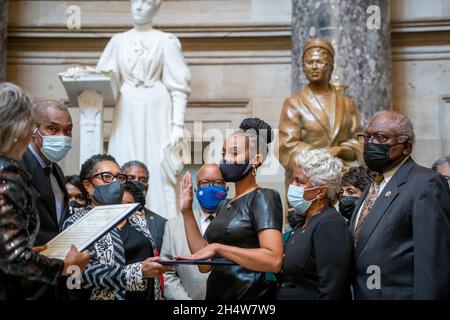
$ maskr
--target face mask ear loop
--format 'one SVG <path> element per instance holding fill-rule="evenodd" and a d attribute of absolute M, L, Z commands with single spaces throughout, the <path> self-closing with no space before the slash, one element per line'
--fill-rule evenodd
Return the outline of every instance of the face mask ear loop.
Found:
<path fill-rule="evenodd" d="M 39 131 L 39 127 L 37 126 L 34 130 L 33 134 L 35 135 L 38 134 L 43 140 L 43 136 L 42 135 Z M 40 145 L 39 144 L 36 138 L 35 141 L 39 148 L 41 149 L 43 148 L 43 144 L 42 146 Z"/>
<path fill-rule="evenodd" d="M 317 200 L 318 201 L 319 201 L 323 198 L 319 198 L 317 195 L 314 199 L 310 200 L 311 204 L 313 204 L 313 202 Z M 309 189 L 309 190 L 322 187 L 323 186 L 316 186 L 316 187 Z"/>

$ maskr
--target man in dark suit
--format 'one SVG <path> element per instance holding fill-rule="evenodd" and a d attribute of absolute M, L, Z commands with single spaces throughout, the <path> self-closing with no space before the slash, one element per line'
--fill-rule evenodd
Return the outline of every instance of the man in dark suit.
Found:
<path fill-rule="evenodd" d="M 147 166 L 143 163 L 139 161 L 134 160 L 126 163 L 121 167 L 121 173 L 129 176 L 127 181 L 132 182 L 141 189 L 144 195 L 143 199 L 140 200 L 141 204 L 145 206 L 145 200 L 146 194 L 148 190 L 149 184 L 149 172 Z M 144 209 L 147 225 L 154 240 L 159 253 L 161 252 L 162 242 L 164 234 L 165 226 L 167 220 L 161 216 L 144 207 Z"/>
<path fill-rule="evenodd" d="M 53 100 L 46 100 L 35 105 L 36 125 L 33 132 L 32 141 L 19 164 L 28 172 L 31 179 L 33 200 L 40 219 L 40 227 L 34 246 L 40 246 L 44 245 L 58 234 L 69 210 L 69 200 L 63 172 L 57 162 L 63 159 L 71 147 L 72 125 L 72 120 L 69 112 L 63 103 Z M 30 282 L 29 299 L 55 299 L 57 294 L 53 287 Z"/>
<path fill-rule="evenodd" d="M 448 299 L 450 291 L 450 193 L 446 180 L 434 171 L 418 165 L 410 157 L 415 139 L 412 123 L 407 117 L 397 112 L 385 111 L 375 115 L 359 139 L 364 143 L 364 158 L 367 165 L 371 170 L 378 172 L 374 182 L 367 188 L 356 205 L 350 226 L 355 242 L 355 272 L 353 280 L 354 299 Z"/>

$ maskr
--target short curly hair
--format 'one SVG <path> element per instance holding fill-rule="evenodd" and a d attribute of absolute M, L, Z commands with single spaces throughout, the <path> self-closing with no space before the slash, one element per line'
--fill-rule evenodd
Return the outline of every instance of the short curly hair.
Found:
<path fill-rule="evenodd" d="M 304 173 L 308 178 L 313 186 L 328 186 L 327 198 L 331 200 L 335 199 L 337 193 L 340 187 L 341 175 L 343 167 L 342 163 L 339 159 L 332 156 L 324 149 L 313 149 L 306 151 L 300 151 L 296 156 L 295 161 L 297 166 L 301 167 Z"/>
<path fill-rule="evenodd" d="M 362 166 L 353 167 L 343 174 L 341 180 L 341 187 L 352 186 L 362 191 L 364 190 L 366 186 L 372 183 L 375 173 L 367 168 Z"/>
<path fill-rule="evenodd" d="M 88 159 L 82 164 L 79 176 L 82 184 L 84 180 L 88 180 L 91 178 L 95 171 L 97 164 L 103 161 L 110 161 L 118 165 L 119 166 L 116 160 L 113 156 L 105 154 L 98 154 L 92 156 Z M 88 195 L 83 185 L 82 190 L 81 190 L 85 199 L 88 199 Z"/>

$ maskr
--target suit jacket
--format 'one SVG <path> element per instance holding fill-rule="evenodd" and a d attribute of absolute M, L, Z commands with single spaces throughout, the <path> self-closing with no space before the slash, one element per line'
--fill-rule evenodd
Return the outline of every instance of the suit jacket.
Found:
<path fill-rule="evenodd" d="M 166 221 L 168 220 L 146 208 L 144 208 L 147 225 L 155 243 L 155 244 L 159 254 L 160 254 L 162 245 Z"/>
<path fill-rule="evenodd" d="M 204 300 L 206 293 L 206 283 L 209 273 L 201 273 L 195 265 L 179 265 L 174 270 L 164 273 L 164 284 L 165 282 L 164 296 L 169 300 Z M 177 216 L 166 223 L 161 256 L 168 259 L 174 259 L 175 256 L 191 255 L 185 234 L 184 221 L 181 213 Z M 200 218 L 198 214 L 196 216 L 197 223 L 200 229 Z"/>
<path fill-rule="evenodd" d="M 355 299 L 445 299 L 449 297 L 450 289 L 450 194 L 448 185 L 444 178 L 432 170 L 418 165 L 409 157 L 391 178 L 376 200 L 363 225 L 355 249 L 353 285 Z M 367 187 L 357 204 L 350 223 L 350 231 L 354 233 L 357 213 L 367 194 Z M 379 274 L 380 288 L 369 289 L 368 284 L 376 284 L 377 274 Z"/>
<path fill-rule="evenodd" d="M 360 158 L 362 151 L 362 146 L 356 139 L 356 134 L 362 131 L 362 126 L 359 115 L 354 102 L 350 97 L 342 95 L 335 90 L 334 93 L 336 99 L 336 103 L 329 116 L 326 114 L 309 88 L 305 87 L 304 89 L 293 96 L 285 100 L 280 117 L 278 147 L 279 152 L 278 157 L 281 163 L 288 173 L 293 164 L 293 158 L 300 148 L 306 150 L 313 148 L 329 148 L 333 146 L 347 147 L 354 151 L 354 159 L 342 159 L 346 162 L 353 162 Z M 332 126 L 329 119 L 334 119 Z"/>
<path fill-rule="evenodd" d="M 33 155 L 30 150 L 27 150 L 19 164 L 27 171 L 30 176 L 32 187 L 32 197 L 38 213 L 40 221 L 40 228 L 34 245 L 43 245 L 60 233 L 61 227 L 69 212 L 69 198 L 65 184 L 65 178 L 61 168 L 58 164 L 52 162 L 52 170 L 61 189 L 64 193 L 64 199 L 62 209 L 60 222 L 58 224 L 55 202 L 55 198 L 50 183 L 37 159 Z"/>

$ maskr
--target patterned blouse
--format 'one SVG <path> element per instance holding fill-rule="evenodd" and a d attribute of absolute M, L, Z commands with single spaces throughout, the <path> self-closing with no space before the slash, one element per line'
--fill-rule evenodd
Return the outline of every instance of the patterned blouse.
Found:
<path fill-rule="evenodd" d="M 91 289 L 90 300 L 124 300 L 126 291 L 147 291 L 147 287 L 151 282 L 143 278 L 142 271 L 142 262 L 125 265 L 125 253 L 124 246 L 117 228 L 113 229 L 88 248 L 92 258 L 82 276 L 81 283 L 82 289 Z M 136 230 L 147 238 L 151 244 L 151 248 L 156 257 L 155 244 L 146 224 L 144 217 L 137 212 L 128 218 L 127 222 Z M 89 206 L 84 210 L 73 214 L 64 222 L 63 229 L 67 228 L 82 217 L 93 208 Z M 162 293 L 161 284 L 158 277 L 153 280 L 154 286 L 154 297 L 158 300 L 162 300 Z"/>

